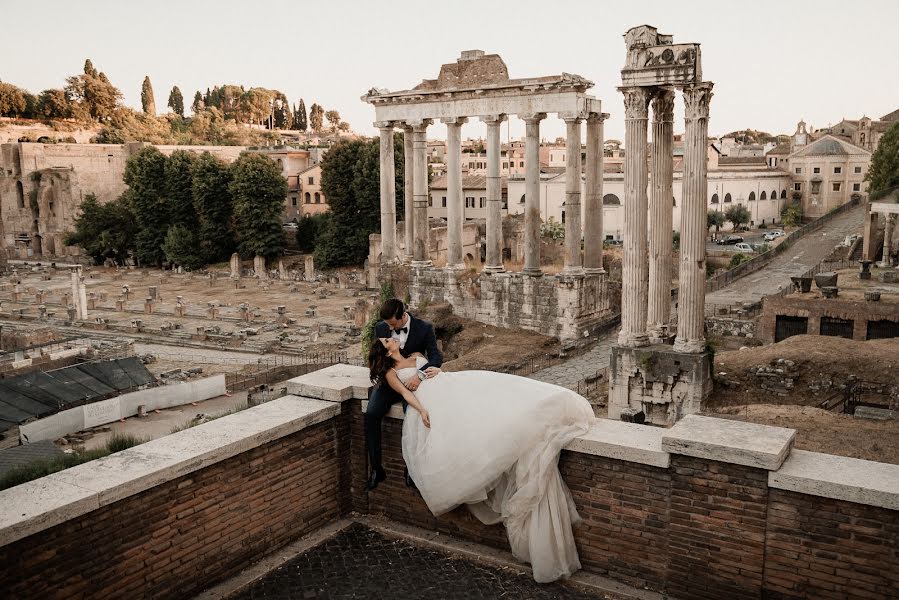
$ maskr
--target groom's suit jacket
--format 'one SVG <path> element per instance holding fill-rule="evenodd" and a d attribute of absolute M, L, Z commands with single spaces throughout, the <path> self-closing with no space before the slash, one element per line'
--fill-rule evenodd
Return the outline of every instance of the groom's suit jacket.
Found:
<path fill-rule="evenodd" d="M 433 325 L 429 322 L 417 318 L 410 313 L 408 338 L 401 351 L 404 356 L 408 356 L 415 352 L 419 352 L 427 358 L 428 363 L 421 368 L 422 372 L 429 367 L 441 367 L 443 360 L 443 356 L 438 347 Z M 386 338 L 391 337 L 392 333 L 390 326 L 385 321 L 380 321 L 375 328 L 375 338 Z"/>

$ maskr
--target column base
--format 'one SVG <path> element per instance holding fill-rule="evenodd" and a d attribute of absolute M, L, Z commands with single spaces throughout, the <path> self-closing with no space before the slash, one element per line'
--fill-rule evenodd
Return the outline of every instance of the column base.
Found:
<path fill-rule="evenodd" d="M 649 337 L 646 332 L 638 333 L 626 333 L 622 331 L 619 333 L 618 340 L 618 345 L 629 348 L 634 348 L 648 346 L 649 344 Z"/>
<path fill-rule="evenodd" d="M 465 263 L 456 263 L 458 264 L 448 265 L 444 267 L 447 270 L 456 271 L 460 271 L 465 269 L 466 268 L 464 264 Z"/>
<path fill-rule="evenodd" d="M 541 268 L 535 267 L 528 267 L 530 268 L 525 268 L 520 272 L 524 275 L 535 277 L 539 277 L 545 275 Z"/>
<path fill-rule="evenodd" d="M 403 258 L 403 264 L 410 265 L 412 264 L 413 260 L 413 256 L 411 255 L 404 255 Z"/>
<path fill-rule="evenodd" d="M 691 340 L 685 340 L 679 337 L 675 339 L 673 349 L 677 352 L 695 354 L 704 353 L 706 349 L 706 340 L 702 338 Z"/>
<path fill-rule="evenodd" d="M 604 268 L 600 267 L 598 268 L 586 268 L 584 269 L 584 273 L 588 275 L 597 275 L 604 274 L 607 272 Z"/>
<path fill-rule="evenodd" d="M 486 273 L 500 273 L 505 271 L 504 267 L 502 266 L 487 266 L 483 267 L 482 271 Z"/>
<path fill-rule="evenodd" d="M 582 277 L 586 275 L 586 272 L 584 268 L 580 266 L 575 267 L 565 267 L 561 274 L 566 276 L 577 277 Z"/>
<path fill-rule="evenodd" d="M 412 260 L 411 265 L 414 268 L 422 268 L 431 267 L 433 264 L 431 260 L 421 261 Z"/>

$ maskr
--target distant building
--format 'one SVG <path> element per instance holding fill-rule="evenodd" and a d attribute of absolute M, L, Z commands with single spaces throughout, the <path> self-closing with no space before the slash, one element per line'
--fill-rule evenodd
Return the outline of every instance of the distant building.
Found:
<path fill-rule="evenodd" d="M 462 179 L 463 197 L 463 220 L 487 220 L 487 203 L 486 176 L 480 175 L 464 175 Z M 429 206 L 428 213 L 429 218 L 447 219 L 447 180 L 445 176 L 433 180 L 430 186 Z M 501 181 L 502 199 L 502 215 L 506 216 L 508 207 L 507 186 L 507 180 L 504 176 Z"/>
<path fill-rule="evenodd" d="M 876 149 L 884 133 L 899 120 L 899 108 L 890 113 L 881 117 L 880 120 L 873 120 L 868 117 L 864 116 L 857 120 L 850 120 L 844 119 L 825 130 L 829 134 L 843 138 L 856 146 L 873 153 Z"/>
<path fill-rule="evenodd" d="M 301 199 L 301 204 L 296 216 L 298 218 L 305 217 L 326 212 L 330 210 L 327 200 L 321 186 L 321 175 L 322 171 L 321 164 L 316 164 L 299 173 L 298 177 L 299 183 L 298 194 Z"/>

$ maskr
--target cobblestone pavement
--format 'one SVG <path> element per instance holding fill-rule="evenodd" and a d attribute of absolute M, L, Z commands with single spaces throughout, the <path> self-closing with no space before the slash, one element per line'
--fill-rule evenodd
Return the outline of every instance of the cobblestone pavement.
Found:
<path fill-rule="evenodd" d="M 583 354 L 570 359 L 561 364 L 547 368 L 532 374 L 529 378 L 566 387 L 575 387 L 578 382 L 593 376 L 600 370 L 609 366 L 610 358 L 610 346 L 617 340 L 618 330 L 617 326 L 613 331 L 607 332 L 600 337 L 593 348 Z"/>
<path fill-rule="evenodd" d="M 791 286 L 790 277 L 801 275 L 828 257 L 836 246 L 848 235 L 861 232 L 864 215 L 864 206 L 860 205 L 835 218 L 820 229 L 806 235 L 767 265 L 758 271 L 741 278 L 726 287 L 706 295 L 706 304 L 730 305 L 758 301 L 765 296 L 776 293 L 783 287 Z"/>
<path fill-rule="evenodd" d="M 487 599 L 506 598 L 518 600 L 532 599 L 615 600 L 612 596 L 593 594 L 562 584 L 538 584 L 528 575 L 459 558 L 433 550 L 417 547 L 406 541 L 388 538 L 356 522 L 330 539 L 272 571 L 228 600 L 358 599 Z"/>

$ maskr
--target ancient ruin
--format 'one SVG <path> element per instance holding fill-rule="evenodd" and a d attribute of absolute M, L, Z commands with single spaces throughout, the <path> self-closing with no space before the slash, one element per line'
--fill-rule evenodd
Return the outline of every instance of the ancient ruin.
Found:
<path fill-rule="evenodd" d="M 625 164 L 625 228 L 623 267 L 621 331 L 612 352 L 610 379 L 609 418 L 617 418 L 626 412 L 643 413 L 650 423 L 671 424 L 685 414 L 697 412 L 711 388 L 704 330 L 707 161 L 706 155 L 709 109 L 713 84 L 702 80 L 699 44 L 674 44 L 672 36 L 660 34 L 653 26 L 638 26 L 624 34 L 628 52 L 620 89 L 624 97 L 627 156 Z M 677 311 L 677 334 L 672 348 L 667 346 L 671 326 L 672 184 L 673 106 L 676 88 L 682 90 L 685 104 L 685 138 L 680 270 Z M 647 171 L 647 127 L 650 102 L 653 110 L 651 173 Z M 652 183 L 652 194 L 646 195 L 649 179 Z"/>
<path fill-rule="evenodd" d="M 870 202 L 865 205 L 865 216 L 863 236 L 863 260 L 871 261 L 875 259 L 877 249 L 875 243 L 878 222 L 882 214 L 885 222 L 882 249 L 882 257 L 878 266 L 885 267 L 892 267 L 892 257 L 899 249 L 899 229 L 896 225 L 897 215 L 899 215 L 899 204 L 892 202 Z"/>

